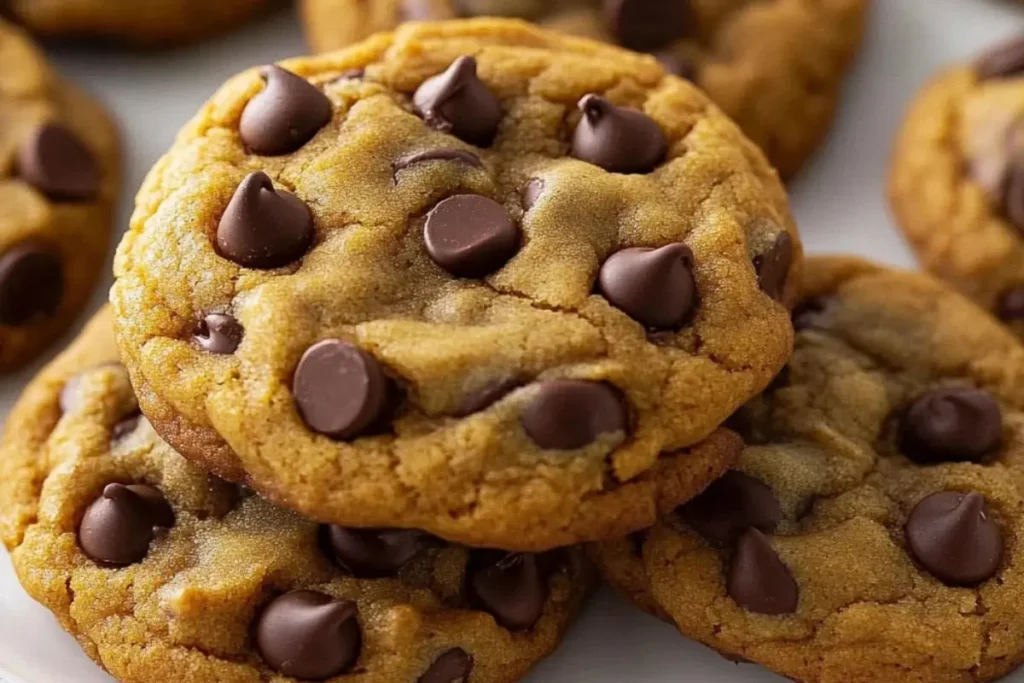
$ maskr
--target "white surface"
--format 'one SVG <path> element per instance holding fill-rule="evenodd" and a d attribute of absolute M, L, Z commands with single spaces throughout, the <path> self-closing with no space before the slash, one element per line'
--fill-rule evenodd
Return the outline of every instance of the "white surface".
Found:
<path fill-rule="evenodd" d="M 869 37 L 861 59 L 850 80 L 845 104 L 826 148 L 792 185 L 794 208 L 810 252 L 855 252 L 897 265 L 911 266 L 912 256 L 888 216 L 884 186 L 890 142 L 907 103 L 923 79 L 943 64 L 968 58 L 987 45 L 1024 29 L 1024 9 L 993 0 L 876 0 Z M 154 55 L 89 50 L 61 51 L 54 58 L 63 71 L 106 100 L 121 117 L 128 166 L 121 214 L 123 226 L 130 212 L 131 196 L 149 167 L 170 144 L 176 131 L 226 77 L 244 68 L 304 51 L 295 19 L 286 14 L 221 41 L 193 49 Z M 633 609 L 606 590 L 590 605 L 557 654 L 540 666 L 527 683 L 741 683 L 768 683 L 783 680 L 751 665 L 733 665 L 700 646 L 682 639 L 673 629 Z M 0 679 L 10 683 L 111 683 L 111 679 L 94 667 L 44 609 L 31 602 L 18 586 L 6 556 L 0 550 Z M 5 412 L 35 368 L 0 384 L 0 409 Z M 1024 683 L 1024 671 L 1007 680 Z M 97 292 L 97 307 L 104 297 Z"/>

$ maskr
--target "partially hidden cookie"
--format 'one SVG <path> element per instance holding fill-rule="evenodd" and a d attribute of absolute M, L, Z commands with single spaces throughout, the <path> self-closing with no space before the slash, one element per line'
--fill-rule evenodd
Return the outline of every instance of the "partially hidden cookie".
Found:
<path fill-rule="evenodd" d="M 68 0 L 4 0 L 0 11 L 40 37 L 109 40 L 137 46 L 158 48 L 198 41 L 225 32 L 259 16 L 282 4 L 280 0 Z"/>
<path fill-rule="evenodd" d="M 102 311 L 73 345 L 30 384 L 8 420 L 0 458 L 0 533 L 26 591 L 53 612 L 91 657 L 123 683 L 249 683 L 298 680 L 371 683 L 502 683 L 516 681 L 557 646 L 575 611 L 592 586 L 593 573 L 577 549 L 562 549 L 539 555 L 466 550 L 416 531 L 328 528 L 277 507 L 190 464 L 159 438 L 139 412 L 125 369 L 118 363 L 109 310 Z"/>
<path fill-rule="evenodd" d="M 994 680 L 1024 660 L 1024 622 L 1019 618 L 1024 592 L 1021 537 L 1024 521 L 1024 349 L 1006 329 L 966 299 L 930 277 L 886 269 L 859 260 L 821 257 L 807 263 L 806 297 L 794 316 L 799 333 L 793 358 L 772 389 L 746 406 L 731 422 L 748 443 L 738 468 L 642 536 L 594 547 L 605 577 L 644 607 L 674 623 L 680 631 L 733 659 L 753 661 L 802 683 L 951 682 Z"/>
<path fill-rule="evenodd" d="M 359 526 L 410 526 L 471 545 L 533 551 L 621 535 L 653 523 L 657 515 L 696 494 L 729 465 L 736 448 L 716 427 L 781 369 L 793 344 L 789 312 L 802 253 L 782 188 L 761 154 L 696 88 L 663 72 L 656 60 L 508 20 L 412 25 L 345 51 L 251 71 L 231 80 L 196 117 L 148 177 L 116 260 L 117 280 L 112 293 L 120 345 L 144 410 L 158 432 L 188 458 L 320 521 Z"/>
<path fill-rule="evenodd" d="M 4 207 L 0 215 L 0 372 L 17 368 L 42 352 L 72 324 L 86 306 L 101 275 L 109 244 L 119 184 L 120 167 L 117 131 L 106 111 L 96 102 L 57 76 L 39 51 L 19 29 L 0 20 L 0 206 Z"/>
<path fill-rule="evenodd" d="M 760 146 L 784 179 L 793 176 L 824 140 L 830 128 L 841 93 L 842 82 L 862 42 L 869 0 L 559 0 L 303 0 L 301 6 L 308 40 L 313 50 L 322 51 L 341 48 L 378 31 L 391 30 L 402 22 L 493 15 L 525 18 L 550 28 L 610 42 L 658 56 L 668 70 L 697 84 Z"/>
<path fill-rule="evenodd" d="M 1024 335 L 1024 37 L 996 47 L 969 64 L 957 65 L 936 75 L 914 99 L 895 142 L 889 180 L 890 201 L 896 218 L 925 269 L 947 280 L 1012 327 L 1020 335 Z"/>

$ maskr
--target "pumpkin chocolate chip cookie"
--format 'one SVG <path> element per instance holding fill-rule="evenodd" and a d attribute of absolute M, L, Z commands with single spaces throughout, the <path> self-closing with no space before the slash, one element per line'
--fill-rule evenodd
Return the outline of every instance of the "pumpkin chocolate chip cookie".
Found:
<path fill-rule="evenodd" d="M 119 183 L 119 156 L 117 134 L 112 122 L 100 105 L 60 78 L 51 69 L 40 52 L 18 28 L 0 20 L 0 203 L 4 208 L 0 220 L 0 372 L 17 368 L 41 353 L 68 328 L 87 305 L 106 258 Z"/>
<path fill-rule="evenodd" d="M 313 49 L 320 51 L 339 49 L 379 31 L 391 30 L 402 22 L 491 15 L 524 18 L 553 29 L 610 42 L 656 55 L 668 70 L 699 85 L 760 146 L 785 179 L 794 175 L 825 138 L 833 119 L 845 75 L 861 44 L 869 0 L 558 0 L 303 0 L 302 7 L 308 39 Z"/>
<path fill-rule="evenodd" d="M 246 683 L 296 680 L 373 683 L 512 683 L 555 648 L 592 584 L 592 573 L 578 549 L 563 549 L 537 555 L 465 549 L 413 530 L 357 529 L 323 526 L 277 507 L 190 464 L 159 439 L 141 416 L 124 368 L 118 363 L 109 310 L 93 321 L 78 341 L 29 386 L 9 419 L 0 456 L 0 530 L 21 582 L 32 596 L 51 610 L 93 659 L 123 683 Z"/>
<path fill-rule="evenodd" d="M 354 526 L 412 526 L 469 545 L 533 551 L 629 533 L 696 494 L 728 467 L 736 448 L 717 427 L 784 365 L 793 343 L 789 311 L 802 254 L 782 187 L 758 150 L 696 88 L 664 72 L 656 60 L 506 19 L 413 25 L 338 53 L 253 70 L 233 80 L 202 110 L 148 177 L 117 259 L 113 300 L 120 344 L 143 408 L 157 431 L 185 456 L 319 521 Z"/>
<path fill-rule="evenodd" d="M 798 330 L 793 360 L 768 392 L 748 404 L 730 423 L 743 434 L 747 444 L 738 468 L 644 534 L 593 548 L 606 577 L 645 608 L 675 623 L 682 632 L 733 658 L 748 659 L 804 683 L 986 681 L 1000 677 L 1024 661 L 1024 622 L 1018 617 L 1024 590 L 1021 538 L 1024 513 L 1024 348 L 1002 325 L 959 294 L 926 276 L 884 269 L 859 260 L 821 258 L 807 263 L 805 297 L 794 319 Z"/>

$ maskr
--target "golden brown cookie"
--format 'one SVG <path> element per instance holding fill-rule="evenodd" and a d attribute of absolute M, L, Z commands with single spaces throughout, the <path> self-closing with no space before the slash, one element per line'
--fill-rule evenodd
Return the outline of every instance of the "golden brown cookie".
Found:
<path fill-rule="evenodd" d="M 715 428 L 782 368 L 793 342 L 788 309 L 802 255 L 783 189 L 758 150 L 694 87 L 664 73 L 655 60 L 505 19 L 414 25 L 338 53 L 248 72 L 229 82 L 188 126 L 142 187 L 130 229 L 119 250 L 113 299 L 121 346 L 145 411 L 161 434 L 186 456 L 318 520 L 357 526 L 409 526 L 472 545 L 537 550 L 621 535 L 652 524 L 657 514 L 695 495 L 728 466 L 735 449 Z"/>
<path fill-rule="evenodd" d="M 1024 347 L 1001 325 L 963 297 L 931 278 L 843 258 L 818 258 L 807 263 L 805 298 L 794 317 L 798 332 L 794 356 L 771 390 L 745 407 L 731 422 L 748 443 L 738 468 L 645 534 L 594 548 L 606 578 L 644 607 L 676 624 L 681 632 L 731 657 L 751 660 L 804 683 L 955 683 L 996 679 L 1024 661 L 1024 622 L 1019 617 L 1024 594 L 1024 499 Z"/>
<path fill-rule="evenodd" d="M 281 4 L 280 0 L 4 0 L 6 14 L 32 32 L 47 38 L 66 38 L 107 39 L 143 47 L 161 47 L 192 42 L 222 33 L 246 22 Z"/>
<path fill-rule="evenodd" d="M 0 530 L 22 584 L 33 597 L 50 609 L 92 658 L 123 683 L 247 683 L 329 679 L 335 683 L 512 683 L 556 647 L 592 582 L 592 574 L 577 548 L 536 555 L 466 550 L 415 531 L 346 529 L 320 526 L 201 471 L 160 440 L 139 412 L 124 367 L 118 364 L 109 311 L 102 312 L 70 348 L 29 385 L 8 421 L 0 456 Z"/>
<path fill-rule="evenodd" d="M 303 0 L 302 7 L 308 40 L 314 50 L 322 51 L 342 48 L 377 31 L 391 30 L 403 21 L 494 15 L 526 18 L 547 27 L 619 44 L 631 49 L 654 53 L 669 70 L 696 83 L 760 146 L 785 179 L 793 176 L 827 136 L 840 95 L 843 79 L 861 44 L 869 0 L 550 0 Z"/>
<path fill-rule="evenodd" d="M 99 104 L 57 76 L 34 45 L 18 28 L 0 20 L 0 205 L 4 208 L 0 215 L 0 372 L 17 368 L 36 356 L 70 327 L 87 304 L 105 263 L 119 185 L 120 166 L 117 133 L 111 119 Z"/>

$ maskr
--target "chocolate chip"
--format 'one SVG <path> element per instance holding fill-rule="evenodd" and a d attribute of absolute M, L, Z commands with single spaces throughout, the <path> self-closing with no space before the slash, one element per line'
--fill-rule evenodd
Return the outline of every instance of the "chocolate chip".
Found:
<path fill-rule="evenodd" d="M 945 584 L 953 586 L 974 586 L 994 576 L 998 570 L 1002 560 L 1004 545 L 1001 530 L 990 517 L 985 497 L 975 492 L 967 493 L 947 491 L 930 495 L 917 504 L 910 516 L 905 527 L 906 540 L 912 554 L 923 567 Z"/>
<path fill-rule="evenodd" d="M 117 443 L 135 431 L 141 420 L 142 416 L 141 411 L 137 410 L 131 414 L 122 419 L 113 426 L 111 437 L 111 441 Z"/>
<path fill-rule="evenodd" d="M 623 399 L 618 390 L 602 382 L 571 380 L 553 380 L 540 383 L 536 388 L 537 392 L 533 400 L 525 409 L 521 418 L 522 425 L 530 439 L 542 449 L 572 450 L 584 447 L 594 442 L 603 434 L 611 434 L 627 431 L 627 415 Z"/>
<path fill-rule="evenodd" d="M 489 198 L 480 195 L 463 194 L 450 197 L 437 204 L 427 215 L 424 227 L 424 238 L 427 251 L 433 260 L 440 266 L 457 277 L 472 278 L 483 277 L 503 267 L 518 251 L 520 238 L 519 227 L 502 205 Z"/>
<path fill-rule="evenodd" d="M 611 31 L 621 45 L 630 49 L 640 51 L 652 51 L 692 34 L 695 22 L 689 0 L 604 0 L 603 4 L 605 17 Z"/>
<path fill-rule="evenodd" d="M 792 264 L 794 256 L 793 240 L 788 233 L 784 232 L 779 234 L 768 251 L 755 257 L 753 262 L 761 290 L 770 297 L 776 300 L 781 300 Z"/>
<path fill-rule="evenodd" d="M 996 47 L 983 55 L 976 63 L 976 69 L 980 80 L 1007 78 L 1024 74 L 1024 36 L 1013 39 Z"/>
<path fill-rule="evenodd" d="M 1008 323 L 1024 321 L 1024 286 L 1016 286 L 1008 289 L 1001 294 L 996 305 L 996 313 L 1001 320 Z"/>
<path fill-rule="evenodd" d="M 304 79 L 276 65 L 270 65 L 262 69 L 261 73 L 266 83 L 265 88 L 248 102 L 241 115 L 239 130 L 243 143 L 255 154 L 277 156 L 294 152 L 311 140 L 331 119 L 332 107 L 329 99 L 317 88 Z"/>
<path fill-rule="evenodd" d="M 580 100 L 579 107 L 583 114 L 574 132 L 571 150 L 572 156 L 615 173 L 629 174 L 650 172 L 663 161 L 667 151 L 667 140 L 656 122 L 641 111 L 626 107 L 617 107 L 601 96 L 590 94 Z"/>
<path fill-rule="evenodd" d="M 394 575 L 430 544 L 430 537 L 422 531 L 407 529 L 357 529 L 331 525 L 324 527 L 325 536 L 332 555 L 337 563 L 351 574 L 361 578 L 374 578 Z"/>
<path fill-rule="evenodd" d="M 122 567 L 134 564 L 144 559 L 154 538 L 155 527 L 172 528 L 175 522 L 174 513 L 161 492 L 156 488 L 145 485 L 124 485 L 113 482 L 105 487 L 101 496 L 86 510 L 79 528 L 79 544 L 86 556 L 98 563 L 109 566 Z"/>
<path fill-rule="evenodd" d="M 93 154 L 74 133 L 57 124 L 49 123 L 34 130 L 19 148 L 16 162 L 18 175 L 35 188 L 53 200 L 78 201 L 93 199 L 99 194 L 101 183 L 101 171 Z"/>
<path fill-rule="evenodd" d="M 691 59 L 681 54 L 675 50 L 666 50 L 654 54 L 667 72 L 692 82 L 696 82 L 698 74 L 697 66 Z"/>
<path fill-rule="evenodd" d="M 314 230 L 312 215 L 304 203 L 291 193 L 274 189 L 271 179 L 263 172 L 254 172 L 247 176 L 237 188 L 218 226 L 216 243 L 218 254 L 244 267 L 266 269 L 285 266 L 304 255 L 313 242 Z"/>
<path fill-rule="evenodd" d="M 683 507 L 681 513 L 686 522 L 705 538 L 714 543 L 731 544 L 749 528 L 753 527 L 767 533 L 772 533 L 783 517 L 781 506 L 771 489 L 760 480 L 738 471 L 730 471 L 709 486 L 706 491 Z"/>
<path fill-rule="evenodd" d="M 1013 165 L 1007 169 L 1005 178 L 1003 182 L 1002 209 L 1004 215 L 1018 232 L 1024 235 L 1024 165 Z"/>
<path fill-rule="evenodd" d="M 784 564 L 763 534 L 755 528 L 750 528 L 738 539 L 729 570 L 727 584 L 728 594 L 743 608 L 752 612 L 771 615 L 789 614 L 795 612 L 798 604 L 799 589 L 788 567 Z"/>
<path fill-rule="evenodd" d="M 303 421 L 314 431 L 339 439 L 351 439 L 363 433 L 386 411 L 389 391 L 389 381 L 379 363 L 370 355 L 352 344 L 339 340 L 324 340 L 310 347 L 303 355 L 296 369 L 293 381 L 293 394 Z"/>
<path fill-rule="evenodd" d="M 900 448 L 909 459 L 922 464 L 962 461 L 979 462 L 999 446 L 1002 435 L 1002 417 L 1000 407 L 988 391 L 962 387 L 948 387 L 934 390 L 918 398 L 903 415 L 900 425 Z"/>
<path fill-rule="evenodd" d="M 469 572 L 469 586 L 474 599 L 503 627 L 512 631 L 523 631 L 531 628 L 541 617 L 548 595 L 547 582 L 540 569 L 537 556 L 532 554 L 506 553 L 499 551 L 479 551 L 471 558 Z"/>
<path fill-rule="evenodd" d="M 482 168 L 483 164 L 478 156 L 466 151 L 454 148 L 439 148 L 411 154 L 401 158 L 393 163 L 393 175 L 413 165 L 434 161 L 456 161 L 475 168 Z"/>
<path fill-rule="evenodd" d="M 545 184 L 543 180 L 539 178 L 532 178 L 524 187 L 522 193 L 522 206 L 525 211 L 530 211 L 542 194 L 544 189 Z"/>
<path fill-rule="evenodd" d="M 212 313 L 206 315 L 200 323 L 194 338 L 201 348 L 215 354 L 232 354 L 240 344 L 244 333 L 242 326 L 233 316 L 217 313 Z"/>
<path fill-rule="evenodd" d="M 472 671 L 473 665 L 472 657 L 460 648 L 454 648 L 444 653 L 436 659 L 429 669 L 418 679 L 417 683 L 468 683 L 469 676 Z"/>
<path fill-rule="evenodd" d="M 500 102 L 494 94 L 477 76 L 477 63 L 474 57 L 465 56 L 457 58 L 446 71 L 424 82 L 415 93 L 413 100 L 417 113 L 433 128 L 453 135 L 471 144 L 484 147 L 490 145 L 494 138 L 503 115 Z"/>
<path fill-rule="evenodd" d="M 654 329 L 677 329 L 685 323 L 692 313 L 697 301 L 696 284 L 693 274 L 694 259 L 692 252 L 684 243 L 674 243 L 657 249 L 643 248 L 631 248 L 617 252 L 607 259 L 601 267 L 598 278 L 598 289 L 609 302 L 646 327 Z"/>
<path fill-rule="evenodd" d="M 278 597 L 267 606 L 259 617 L 255 629 L 256 643 L 261 656 L 270 667 L 282 675 L 303 680 L 321 681 L 341 674 L 351 669 L 358 659 L 361 645 L 361 634 L 357 618 L 358 611 L 355 602 L 336 600 L 324 594 L 307 590 L 295 590 Z"/>
<path fill-rule="evenodd" d="M 486 409 L 522 385 L 517 378 L 508 378 L 493 383 L 464 397 L 454 415 L 456 417 L 464 417 Z"/>
<path fill-rule="evenodd" d="M 796 331 L 800 331 L 816 327 L 818 326 L 822 315 L 826 310 L 828 305 L 828 300 L 823 297 L 813 297 L 802 302 L 795 307 L 792 316 L 792 320 L 793 326 Z"/>
<path fill-rule="evenodd" d="M 0 324 L 14 327 L 26 325 L 54 315 L 60 307 L 64 291 L 64 271 L 61 258 L 54 250 L 40 243 L 26 242 L 13 247 L 0 257 Z"/>

